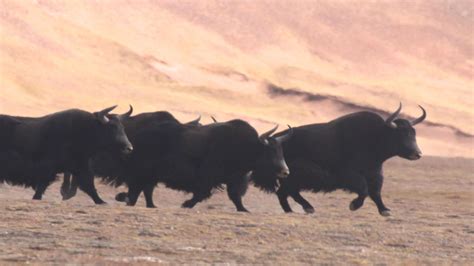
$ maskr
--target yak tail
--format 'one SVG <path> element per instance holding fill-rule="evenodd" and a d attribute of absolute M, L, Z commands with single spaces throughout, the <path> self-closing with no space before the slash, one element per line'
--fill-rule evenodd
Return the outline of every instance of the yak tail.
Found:
<path fill-rule="evenodd" d="M 119 178 L 112 176 L 101 176 L 101 182 L 110 186 L 117 187 L 118 187 L 124 184 L 124 181 Z"/>

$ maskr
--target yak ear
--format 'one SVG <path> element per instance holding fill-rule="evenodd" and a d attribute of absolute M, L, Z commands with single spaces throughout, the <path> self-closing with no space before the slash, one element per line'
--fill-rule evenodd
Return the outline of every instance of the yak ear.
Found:
<path fill-rule="evenodd" d="M 108 117 L 107 119 L 107 116 L 109 113 L 110 112 L 118 106 L 116 104 L 115 106 L 109 107 L 104 109 L 100 111 L 95 113 L 99 121 L 105 124 L 109 122 L 110 121 Z"/>

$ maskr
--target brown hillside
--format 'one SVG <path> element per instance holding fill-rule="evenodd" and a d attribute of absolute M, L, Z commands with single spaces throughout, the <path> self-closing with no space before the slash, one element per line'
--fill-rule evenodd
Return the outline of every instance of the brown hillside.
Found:
<path fill-rule="evenodd" d="M 325 121 L 354 110 L 353 105 L 376 110 L 391 111 L 402 101 L 405 113 L 412 118 L 420 114 L 417 103 L 428 109 L 428 123 L 419 127 L 420 145 L 426 154 L 472 157 L 473 113 L 473 6 L 471 1 L 231 1 L 224 3 L 218 1 L 8 1 L 2 0 L 0 18 L 0 78 L 1 82 L 0 113 L 37 115 L 74 106 L 92 110 L 117 103 L 121 105 L 133 104 L 138 112 L 161 109 L 171 110 L 181 119 L 190 119 L 198 114 L 212 114 L 223 120 L 235 117 L 247 118 L 262 130 L 274 123 L 297 125 Z M 321 101 L 307 101 L 304 96 L 270 95 L 267 84 L 323 97 Z"/>

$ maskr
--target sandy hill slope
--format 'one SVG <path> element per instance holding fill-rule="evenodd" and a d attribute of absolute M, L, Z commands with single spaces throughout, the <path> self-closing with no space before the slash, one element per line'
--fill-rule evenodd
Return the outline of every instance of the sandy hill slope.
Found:
<path fill-rule="evenodd" d="M 449 156 L 473 156 L 473 65 L 474 14 L 472 1 L 227 1 L 125 1 L 9 1 L 1 0 L 0 5 L 0 113 L 38 115 L 73 106 L 92 110 L 117 103 L 121 105 L 133 104 L 138 112 L 164 109 L 172 111 L 182 120 L 191 119 L 197 115 L 215 115 L 222 120 L 238 117 L 248 119 L 262 131 L 275 123 L 296 125 L 325 121 L 349 112 L 366 109 L 384 112 L 393 111 L 402 100 L 406 116 L 415 117 L 420 114 L 417 104 L 423 105 L 429 112 L 428 123 L 418 127 L 420 145 L 426 154 Z"/>

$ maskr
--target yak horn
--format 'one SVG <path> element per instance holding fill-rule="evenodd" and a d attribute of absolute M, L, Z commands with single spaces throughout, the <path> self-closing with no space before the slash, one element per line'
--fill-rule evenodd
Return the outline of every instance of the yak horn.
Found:
<path fill-rule="evenodd" d="M 117 107 L 117 105 L 114 106 L 106 108 L 103 110 L 98 112 L 97 115 L 99 119 L 102 123 L 108 123 L 109 121 L 108 117 L 107 119 L 107 114 Z"/>
<path fill-rule="evenodd" d="M 187 123 L 185 124 L 194 125 L 198 125 L 201 118 L 201 114 L 198 118 Z"/>
<path fill-rule="evenodd" d="M 259 139 L 264 143 L 266 144 L 268 142 L 267 139 L 277 130 L 278 126 L 277 124 L 274 128 L 260 135 Z"/>
<path fill-rule="evenodd" d="M 133 112 L 133 108 L 132 105 L 129 105 L 129 111 L 126 112 L 126 113 L 119 115 L 119 118 L 122 119 L 126 119 L 130 117 Z"/>
<path fill-rule="evenodd" d="M 414 126 L 419 123 L 423 122 L 425 120 L 426 116 L 426 112 L 424 108 L 420 105 L 419 106 L 422 110 L 423 114 L 418 118 L 410 122 L 411 125 Z"/>
<path fill-rule="evenodd" d="M 275 136 L 275 140 L 279 143 L 282 143 L 286 141 L 292 137 L 294 132 L 293 128 L 289 125 L 288 124 L 289 131 L 284 134 L 280 136 L 276 137 Z"/>
<path fill-rule="evenodd" d="M 397 126 L 393 121 L 397 118 L 401 111 L 402 107 L 402 103 L 400 102 L 398 109 L 385 120 L 387 121 L 385 121 L 387 125 L 393 128 L 396 128 Z"/>

